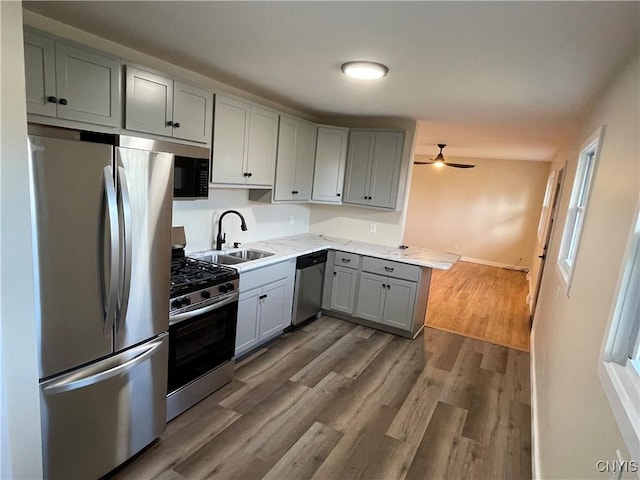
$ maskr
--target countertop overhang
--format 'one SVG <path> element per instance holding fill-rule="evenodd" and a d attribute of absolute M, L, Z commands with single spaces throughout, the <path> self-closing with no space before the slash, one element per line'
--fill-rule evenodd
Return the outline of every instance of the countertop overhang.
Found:
<path fill-rule="evenodd" d="M 229 249 L 221 251 L 211 250 L 192 252 L 188 254 L 195 258 L 218 253 L 228 253 L 239 250 L 250 249 L 273 253 L 273 255 L 259 259 L 231 265 L 240 273 L 283 261 L 313 252 L 330 249 L 420 266 L 444 270 L 448 270 L 460 259 L 459 255 L 418 247 L 410 247 L 403 249 L 396 247 L 380 245 L 334 237 L 309 233 L 296 235 L 242 244 L 240 248 Z"/>

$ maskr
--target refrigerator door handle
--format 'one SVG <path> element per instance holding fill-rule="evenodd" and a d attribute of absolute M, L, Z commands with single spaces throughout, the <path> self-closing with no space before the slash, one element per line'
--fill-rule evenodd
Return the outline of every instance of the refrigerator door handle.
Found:
<path fill-rule="evenodd" d="M 128 184 L 124 167 L 118 167 L 119 193 L 121 200 L 123 227 L 122 233 L 124 242 L 123 261 L 123 268 L 120 289 L 118 296 L 118 311 L 116 328 L 119 329 L 125 320 L 128 308 L 131 283 L 132 259 L 132 234 L 131 205 Z"/>
<path fill-rule="evenodd" d="M 115 305 L 117 298 L 118 277 L 119 241 L 119 231 L 117 205 L 117 199 L 113 175 L 113 170 L 111 166 L 106 166 L 103 170 L 103 180 L 106 202 L 110 234 L 110 244 L 109 259 L 110 267 L 108 285 L 108 291 L 105 291 L 104 284 L 101 293 L 101 298 L 103 306 L 104 322 L 104 332 L 107 333 L 111 331 L 113 327 Z M 101 242 L 105 237 L 101 234 Z"/>
<path fill-rule="evenodd" d="M 132 368 L 150 357 L 163 343 L 164 339 L 160 338 L 153 342 L 135 347 L 128 352 L 137 355 L 132 358 L 109 369 L 96 373 L 92 373 L 101 364 L 93 365 L 67 376 L 44 387 L 45 394 L 49 395 L 53 395 L 78 389 L 99 383 L 108 379 L 125 373 Z M 113 359 L 107 359 L 105 363 L 112 363 Z M 81 373 L 86 370 L 88 374 L 86 376 Z"/>

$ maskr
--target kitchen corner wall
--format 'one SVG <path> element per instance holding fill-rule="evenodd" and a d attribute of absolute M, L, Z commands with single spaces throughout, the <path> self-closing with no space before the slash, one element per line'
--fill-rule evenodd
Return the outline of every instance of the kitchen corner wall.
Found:
<path fill-rule="evenodd" d="M 191 252 L 215 248 L 215 241 L 219 216 L 226 210 L 231 209 L 239 211 L 246 218 L 247 231 L 241 231 L 239 218 L 234 215 L 226 215 L 223 221 L 223 230 L 226 234 L 227 242 L 223 247 L 227 248 L 232 247 L 234 241 L 243 243 L 308 232 L 309 226 L 310 209 L 308 204 L 272 204 L 248 201 L 248 189 L 222 189 L 214 188 L 209 190 L 209 198 L 205 200 L 174 200 L 173 205 L 173 226 L 181 225 L 185 227 L 187 243 L 186 251 Z"/>
<path fill-rule="evenodd" d="M 27 133 L 23 38 L 21 2 L 0 1 L 0 42 L 2 65 L 0 72 L 1 99 L 0 118 L 0 311 L 0 479 L 42 478 L 42 466 L 39 387 L 36 325 L 38 306 L 35 294 L 34 264 L 32 243 L 31 206 Z"/>

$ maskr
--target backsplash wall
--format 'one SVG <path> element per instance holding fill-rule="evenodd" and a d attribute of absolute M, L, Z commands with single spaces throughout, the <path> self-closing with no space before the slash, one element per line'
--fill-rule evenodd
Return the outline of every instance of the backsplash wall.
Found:
<path fill-rule="evenodd" d="M 240 219 L 234 215 L 226 215 L 223 221 L 223 230 L 226 234 L 227 242 L 222 248 L 231 248 L 234 242 L 247 243 L 272 238 L 309 232 L 310 210 L 309 205 L 301 204 L 279 204 L 275 205 L 249 201 L 247 189 L 210 189 L 208 200 L 174 200 L 173 205 L 173 226 L 185 226 L 187 244 L 186 251 L 191 252 L 215 248 L 215 242 L 220 214 L 229 209 L 237 210 L 244 216 L 248 229 L 244 233 L 240 228 Z"/>

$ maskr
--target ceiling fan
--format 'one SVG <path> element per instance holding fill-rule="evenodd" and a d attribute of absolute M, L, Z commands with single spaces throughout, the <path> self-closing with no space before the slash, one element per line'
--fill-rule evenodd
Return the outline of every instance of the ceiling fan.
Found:
<path fill-rule="evenodd" d="M 452 163 L 446 162 L 442 152 L 446 144 L 438 144 L 440 151 L 436 157 L 430 161 L 414 161 L 414 164 L 420 165 L 427 164 L 433 164 L 437 167 L 447 166 L 451 167 L 460 168 L 472 168 L 476 165 L 466 164 Z"/>

